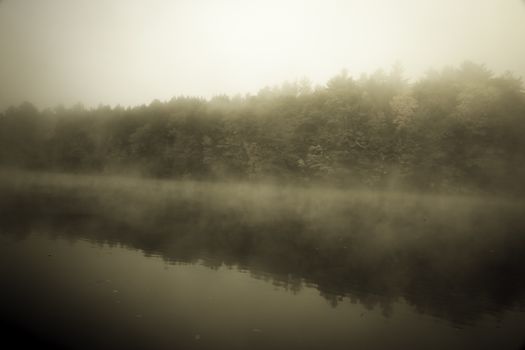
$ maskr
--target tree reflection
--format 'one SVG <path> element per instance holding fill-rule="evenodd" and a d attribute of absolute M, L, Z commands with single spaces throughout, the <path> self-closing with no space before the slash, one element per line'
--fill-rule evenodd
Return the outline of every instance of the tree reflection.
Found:
<path fill-rule="evenodd" d="M 22 238 L 34 231 L 44 231 L 53 236 L 90 240 L 99 244 L 118 244 L 162 256 L 168 262 L 201 263 L 213 269 L 225 265 L 249 271 L 252 276 L 296 293 L 306 286 L 315 286 L 334 308 L 345 298 L 363 305 L 369 309 L 380 308 L 386 317 L 392 314 L 394 302 L 404 299 L 419 312 L 448 320 L 459 325 L 473 323 L 485 314 L 497 315 L 509 309 L 525 307 L 525 235 L 525 220 L 521 206 L 478 201 L 463 202 L 459 199 L 442 200 L 413 198 L 333 199 L 322 207 L 314 198 L 298 197 L 294 205 L 278 206 L 273 211 L 262 202 L 257 209 L 243 205 L 229 205 L 195 193 L 191 196 L 159 195 L 151 201 L 137 195 L 128 200 L 118 199 L 114 192 L 87 192 L 73 187 L 61 190 L 52 187 L 22 191 L 13 187 L 4 187 L 0 199 L 0 229 L 2 234 Z"/>

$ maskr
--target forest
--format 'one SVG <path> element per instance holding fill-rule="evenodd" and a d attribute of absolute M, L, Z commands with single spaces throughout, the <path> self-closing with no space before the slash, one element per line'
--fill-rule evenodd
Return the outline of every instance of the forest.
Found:
<path fill-rule="evenodd" d="M 430 71 L 416 81 L 405 79 L 401 68 L 395 65 L 389 72 L 381 71 L 353 78 L 345 70 L 321 86 L 314 86 L 306 79 L 265 88 L 253 95 L 217 96 L 210 99 L 180 96 L 165 102 L 156 100 L 147 105 L 128 107 L 101 105 L 95 108 L 85 108 L 80 104 L 70 107 L 59 106 L 40 110 L 28 102 L 8 108 L 0 114 L 0 166 L 37 170 L 80 173 L 130 174 L 158 178 L 251 181 L 309 184 L 320 183 L 334 186 L 377 189 L 398 188 L 411 190 L 457 192 L 525 193 L 525 94 L 521 80 L 510 73 L 495 75 L 483 65 L 467 62 L 459 66 Z"/>

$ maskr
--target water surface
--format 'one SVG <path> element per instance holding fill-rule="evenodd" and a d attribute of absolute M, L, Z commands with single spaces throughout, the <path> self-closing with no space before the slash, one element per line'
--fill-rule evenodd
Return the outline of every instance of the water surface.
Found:
<path fill-rule="evenodd" d="M 192 348 L 215 349 L 257 348 L 376 349 L 418 348 L 433 349 L 520 349 L 525 342 L 525 247 L 523 210 L 519 202 L 455 196 L 429 197 L 412 195 L 308 190 L 191 183 L 176 184 L 141 181 L 110 181 L 104 178 L 53 177 L 2 182 L 0 233 L 1 322 L 4 338 L 24 344 L 43 344 L 71 348 Z"/>

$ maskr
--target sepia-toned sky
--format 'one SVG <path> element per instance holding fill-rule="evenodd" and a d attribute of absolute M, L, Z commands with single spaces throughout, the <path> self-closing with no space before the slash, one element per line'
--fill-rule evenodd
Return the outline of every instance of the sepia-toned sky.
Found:
<path fill-rule="evenodd" d="M 136 105 L 150 102 L 154 99 L 166 100 L 179 95 L 210 97 L 217 94 L 256 93 L 261 87 L 307 77 L 315 84 L 324 82 L 344 68 L 356 76 L 381 68 L 388 70 L 396 61 L 401 63 L 408 77 L 416 78 L 430 68 L 441 68 L 446 65 L 457 65 L 466 60 L 482 63 L 498 74 L 508 70 L 525 77 L 525 1 L 519 0 L 220 0 L 0 0 L 0 110 L 28 99 L 39 107 L 81 102 L 87 106 L 106 104 Z"/>

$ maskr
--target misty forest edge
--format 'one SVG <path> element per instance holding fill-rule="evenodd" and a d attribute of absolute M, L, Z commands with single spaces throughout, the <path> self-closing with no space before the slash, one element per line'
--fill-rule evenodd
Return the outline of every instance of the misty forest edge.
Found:
<path fill-rule="evenodd" d="M 0 166 L 57 171 L 92 173 L 131 173 L 155 177 L 223 180 L 228 179 L 263 181 L 268 179 L 297 183 L 322 183 L 350 187 L 385 188 L 391 187 L 433 191 L 485 191 L 523 194 L 525 190 L 525 98 L 522 81 L 509 73 L 496 76 L 482 65 L 466 62 L 459 67 L 431 71 L 413 84 L 404 79 L 400 67 L 396 66 L 388 73 L 381 71 L 355 79 L 344 71 L 316 89 L 306 80 L 260 90 L 258 94 L 232 97 L 221 95 L 208 100 L 189 97 L 176 97 L 167 102 L 154 101 L 149 105 L 125 108 L 102 106 L 88 110 L 81 105 L 40 110 L 27 102 L 0 113 Z"/>

